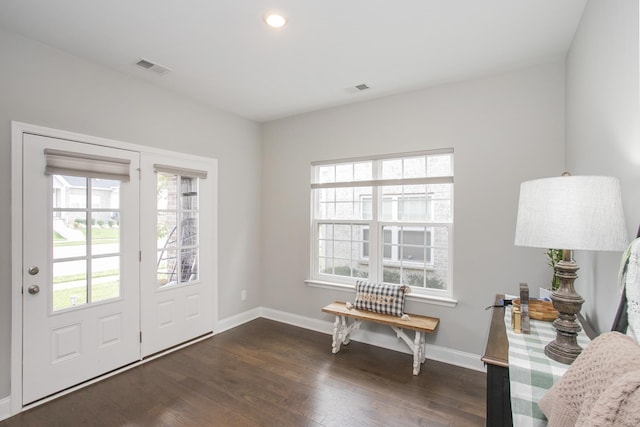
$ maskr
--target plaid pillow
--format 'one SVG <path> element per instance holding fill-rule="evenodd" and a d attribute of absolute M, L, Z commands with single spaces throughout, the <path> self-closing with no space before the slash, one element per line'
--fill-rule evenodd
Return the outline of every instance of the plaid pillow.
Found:
<path fill-rule="evenodd" d="M 356 296 L 354 308 L 364 310 L 401 317 L 404 315 L 404 302 L 406 293 L 410 290 L 409 286 L 388 284 L 374 284 L 363 281 L 356 281 Z"/>

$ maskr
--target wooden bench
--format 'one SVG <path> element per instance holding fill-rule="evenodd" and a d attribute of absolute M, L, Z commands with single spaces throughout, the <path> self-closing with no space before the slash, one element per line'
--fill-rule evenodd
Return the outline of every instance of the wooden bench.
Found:
<path fill-rule="evenodd" d="M 367 321 L 386 325 L 392 328 L 396 333 L 398 338 L 403 340 L 413 352 L 413 374 L 418 376 L 422 364 L 425 360 L 425 333 L 433 333 L 439 324 L 440 318 L 409 314 L 410 320 L 403 320 L 399 317 L 367 311 L 347 308 L 345 302 L 335 302 L 324 307 L 322 311 L 336 316 L 334 324 L 333 334 L 332 351 L 335 354 L 339 352 L 341 345 L 346 345 L 350 342 L 349 335 L 352 331 L 358 329 L 363 321 Z M 403 329 L 415 331 L 414 340 L 410 339 Z M 349 325 L 348 318 L 356 319 Z"/>

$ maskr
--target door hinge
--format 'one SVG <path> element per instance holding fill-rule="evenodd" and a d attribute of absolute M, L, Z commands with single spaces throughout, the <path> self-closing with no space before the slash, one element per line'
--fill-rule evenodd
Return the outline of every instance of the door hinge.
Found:
<path fill-rule="evenodd" d="M 142 342 L 142 332 L 140 330 L 139 338 L 141 344 Z"/>
<path fill-rule="evenodd" d="M 139 262 L 143 261 L 142 260 L 142 253 L 140 249 L 139 254 Z"/>

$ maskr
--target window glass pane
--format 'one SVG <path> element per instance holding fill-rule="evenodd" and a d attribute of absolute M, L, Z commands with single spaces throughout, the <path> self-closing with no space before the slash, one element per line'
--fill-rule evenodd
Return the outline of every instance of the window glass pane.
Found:
<path fill-rule="evenodd" d="M 409 245 L 414 245 L 425 246 L 425 233 L 424 229 L 413 229 L 403 228 L 401 236 L 401 243 L 406 246 Z"/>
<path fill-rule="evenodd" d="M 360 208 L 361 210 L 360 219 L 366 220 L 370 220 L 372 217 L 372 200 L 369 196 L 368 198 L 363 198 L 361 201 Z"/>
<path fill-rule="evenodd" d="M 403 178 L 411 178 L 426 177 L 426 169 L 425 156 L 420 156 L 422 157 L 417 157 L 404 159 L 403 172 Z"/>
<path fill-rule="evenodd" d="M 428 185 L 427 190 L 433 205 L 433 216 L 435 221 L 440 221 L 451 222 L 453 221 L 451 205 L 453 185 L 451 184 L 436 184 L 432 185 Z"/>
<path fill-rule="evenodd" d="M 198 209 L 198 192 L 199 180 L 198 178 L 182 177 L 181 180 L 181 208 L 187 210 L 194 210 Z"/>
<path fill-rule="evenodd" d="M 368 277 L 368 266 L 366 261 L 363 257 L 363 252 L 368 251 L 368 226 L 361 224 L 320 224 L 318 233 L 320 237 L 318 241 L 318 270 L 320 273 L 352 277 Z"/>
<path fill-rule="evenodd" d="M 346 259 L 350 260 L 351 252 L 351 242 L 347 241 L 336 240 L 334 243 L 334 257 L 337 258 Z"/>
<path fill-rule="evenodd" d="M 120 295 L 120 256 L 97 258 L 92 259 L 91 292 L 91 298 L 92 302 L 96 302 L 119 297 Z"/>
<path fill-rule="evenodd" d="M 363 227 L 362 230 L 362 257 L 364 258 L 368 258 L 369 256 L 369 228 L 367 227 Z"/>
<path fill-rule="evenodd" d="M 337 165 L 335 169 L 336 177 L 336 182 L 348 182 L 353 181 L 353 163 L 343 164 Z"/>
<path fill-rule="evenodd" d="M 372 180 L 372 162 L 366 162 L 362 163 L 354 163 L 354 180 L 357 181 Z"/>
<path fill-rule="evenodd" d="M 410 270 L 406 271 L 405 275 L 405 279 L 404 283 L 410 286 L 421 287 L 425 287 L 425 277 L 424 270 L 419 270 Z"/>
<path fill-rule="evenodd" d="M 69 308 L 87 303 L 87 267 L 86 260 L 75 260 L 77 261 L 53 262 L 52 295 L 52 303 L 54 311 Z"/>
<path fill-rule="evenodd" d="M 423 262 L 425 261 L 425 248 L 423 247 L 404 246 L 404 244 L 401 248 L 401 253 L 400 255 L 402 260 L 410 261 Z"/>
<path fill-rule="evenodd" d="M 120 241 L 120 230 L 117 222 L 118 212 L 94 212 L 92 215 L 97 218 L 96 223 L 91 230 L 92 255 L 114 254 L 118 254 L 120 249 L 119 245 Z"/>
<path fill-rule="evenodd" d="M 87 178 L 61 175 L 52 175 L 53 197 L 53 208 L 71 208 L 84 209 L 88 206 L 86 204 L 87 196 Z"/>
<path fill-rule="evenodd" d="M 333 241 L 321 240 L 320 239 L 318 243 L 319 247 L 319 255 L 322 257 L 332 257 L 334 256 L 333 251 Z"/>
<path fill-rule="evenodd" d="M 352 202 L 336 202 L 335 205 L 335 212 L 334 219 L 354 219 L 354 207 Z"/>
<path fill-rule="evenodd" d="M 431 289 L 444 290 L 448 288 L 447 271 L 445 270 L 435 270 L 435 271 L 428 273 L 425 278 L 425 287 Z"/>
<path fill-rule="evenodd" d="M 330 188 L 327 188 L 323 189 L 319 189 L 319 198 L 320 202 L 331 202 L 335 201 L 336 195 L 335 196 L 336 189 Z"/>
<path fill-rule="evenodd" d="M 174 212 L 159 212 L 157 216 L 157 244 L 159 249 L 172 247 L 171 248 L 176 246 L 178 236 L 177 223 L 177 214 Z"/>
<path fill-rule="evenodd" d="M 443 154 L 441 155 L 432 155 L 427 157 L 427 177 L 452 176 L 453 174 L 452 162 L 453 156 L 452 154 Z"/>
<path fill-rule="evenodd" d="M 390 160 L 382 160 L 382 179 L 397 179 L 402 178 L 402 159 L 394 159 Z"/>
<path fill-rule="evenodd" d="M 157 208 L 162 210 L 169 209 L 176 209 L 177 205 L 177 175 L 172 175 L 160 172 L 157 172 Z"/>
<path fill-rule="evenodd" d="M 351 267 L 350 262 L 343 260 L 335 260 L 334 270 L 333 274 L 340 276 L 347 276 L 351 277 L 352 275 L 352 271 Z"/>
<path fill-rule="evenodd" d="M 349 202 L 353 201 L 354 190 L 351 186 L 346 188 L 337 188 L 335 191 L 335 200 L 338 201 L 349 201 Z"/>
<path fill-rule="evenodd" d="M 187 249 L 182 249 L 180 254 L 181 272 L 181 283 L 184 283 L 198 280 L 198 248 L 189 248 Z"/>
<path fill-rule="evenodd" d="M 399 268 L 391 267 L 384 267 L 383 272 L 383 281 L 387 283 L 399 284 L 401 283 L 400 278 L 401 280 L 400 270 Z"/>
<path fill-rule="evenodd" d="M 62 212 L 53 210 L 53 259 L 57 259 L 86 256 L 86 212 Z"/>
<path fill-rule="evenodd" d="M 352 187 L 347 188 L 329 189 L 320 189 L 316 190 L 316 206 L 314 211 L 316 219 L 344 219 L 351 220 L 371 218 L 371 187 L 356 188 Z"/>
<path fill-rule="evenodd" d="M 328 166 L 321 166 L 319 167 L 318 176 L 318 182 L 320 183 L 335 182 L 335 168 L 332 164 Z"/>
<path fill-rule="evenodd" d="M 163 250 L 158 250 L 157 263 L 157 284 L 160 286 L 176 284 L 178 279 L 177 274 L 177 267 L 178 259 L 177 255 L 178 253 L 176 247 L 168 247 Z"/>
<path fill-rule="evenodd" d="M 333 225 L 331 224 L 320 224 L 319 227 L 319 238 L 322 239 L 333 239 Z"/>
<path fill-rule="evenodd" d="M 438 269 L 448 269 L 448 249 L 434 248 L 432 250 L 434 261 L 434 267 Z"/>
<path fill-rule="evenodd" d="M 182 212 L 181 216 L 182 216 L 181 226 L 180 243 L 180 247 L 192 247 L 198 245 L 199 239 L 199 231 L 198 214 L 195 212 Z"/>
<path fill-rule="evenodd" d="M 451 208 L 451 200 L 434 200 L 433 203 L 433 217 L 434 221 L 443 221 L 450 222 L 452 221 Z"/>
<path fill-rule="evenodd" d="M 333 258 L 321 257 L 319 259 L 319 272 L 327 274 L 333 274 Z"/>
<path fill-rule="evenodd" d="M 381 211 L 379 215 L 381 221 L 393 221 L 397 219 L 398 207 L 398 201 L 397 196 L 393 196 L 388 194 L 382 195 L 382 202 Z M 390 187 L 384 187 L 383 190 L 387 189 Z"/>
<path fill-rule="evenodd" d="M 93 209 L 119 209 L 119 198 L 121 181 L 92 178 L 91 181 L 91 204 Z"/>
<path fill-rule="evenodd" d="M 356 265 L 354 268 L 353 273 L 354 271 L 353 277 L 360 278 L 368 278 L 369 276 L 369 264 L 360 263 L 356 263 Z"/>

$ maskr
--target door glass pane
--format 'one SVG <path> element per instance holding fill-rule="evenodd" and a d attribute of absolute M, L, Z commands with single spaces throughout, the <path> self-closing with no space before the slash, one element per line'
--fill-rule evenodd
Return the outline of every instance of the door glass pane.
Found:
<path fill-rule="evenodd" d="M 53 311 L 71 308 L 120 296 L 120 181 L 56 175 L 52 175 L 52 234 L 51 247 L 53 256 L 52 307 Z"/>
<path fill-rule="evenodd" d="M 157 281 L 157 286 L 173 285 L 198 280 L 199 244 L 199 179 L 159 172 L 157 176 Z"/>
<path fill-rule="evenodd" d="M 158 250 L 157 263 L 157 286 L 172 285 L 177 283 L 177 275 L 176 271 L 177 265 L 177 251 L 175 247 L 169 247 L 162 250 Z"/>
<path fill-rule="evenodd" d="M 157 172 L 157 207 L 159 210 L 170 209 L 175 209 L 177 201 L 176 199 L 177 193 L 176 187 L 177 183 L 177 175 L 174 175 Z"/>
<path fill-rule="evenodd" d="M 71 212 L 53 211 L 52 215 L 53 235 L 53 259 L 58 259 L 74 257 L 82 257 L 86 256 L 86 212 Z"/>
<path fill-rule="evenodd" d="M 91 289 L 91 298 L 92 302 L 102 301 L 120 296 L 120 256 L 113 256 L 115 257 L 95 258 L 92 260 Z"/>
<path fill-rule="evenodd" d="M 198 205 L 198 184 L 199 180 L 196 178 L 186 177 L 182 177 L 180 181 L 181 181 L 181 208 L 188 210 L 197 210 L 199 206 Z"/>
<path fill-rule="evenodd" d="M 157 284 L 160 286 L 177 283 L 176 269 L 177 263 L 177 238 L 178 234 L 176 212 L 158 212 L 157 217 L 157 245 L 158 249 L 157 262 Z"/>
<path fill-rule="evenodd" d="M 87 269 L 86 260 L 75 260 L 75 261 L 53 262 L 53 286 L 52 299 L 54 311 L 68 308 L 87 303 L 87 278 L 86 271 Z"/>
<path fill-rule="evenodd" d="M 121 182 L 116 180 L 111 180 L 92 178 L 91 181 L 91 188 L 92 196 L 91 198 L 92 208 L 97 209 L 119 209 L 119 195 Z M 110 218 L 97 218 L 106 222 Z"/>
<path fill-rule="evenodd" d="M 61 175 L 52 175 L 52 204 L 53 208 L 80 209 L 86 209 L 87 193 L 87 178 L 81 177 Z"/>
<path fill-rule="evenodd" d="M 118 212 L 111 211 L 105 212 L 93 213 L 93 217 L 98 218 L 95 225 L 91 229 L 91 246 L 92 255 L 118 254 L 120 251 L 120 234 Z"/>
<path fill-rule="evenodd" d="M 182 249 L 180 254 L 181 270 L 181 282 L 187 282 L 194 281 L 198 279 L 198 248 L 193 248 L 191 249 Z"/>

